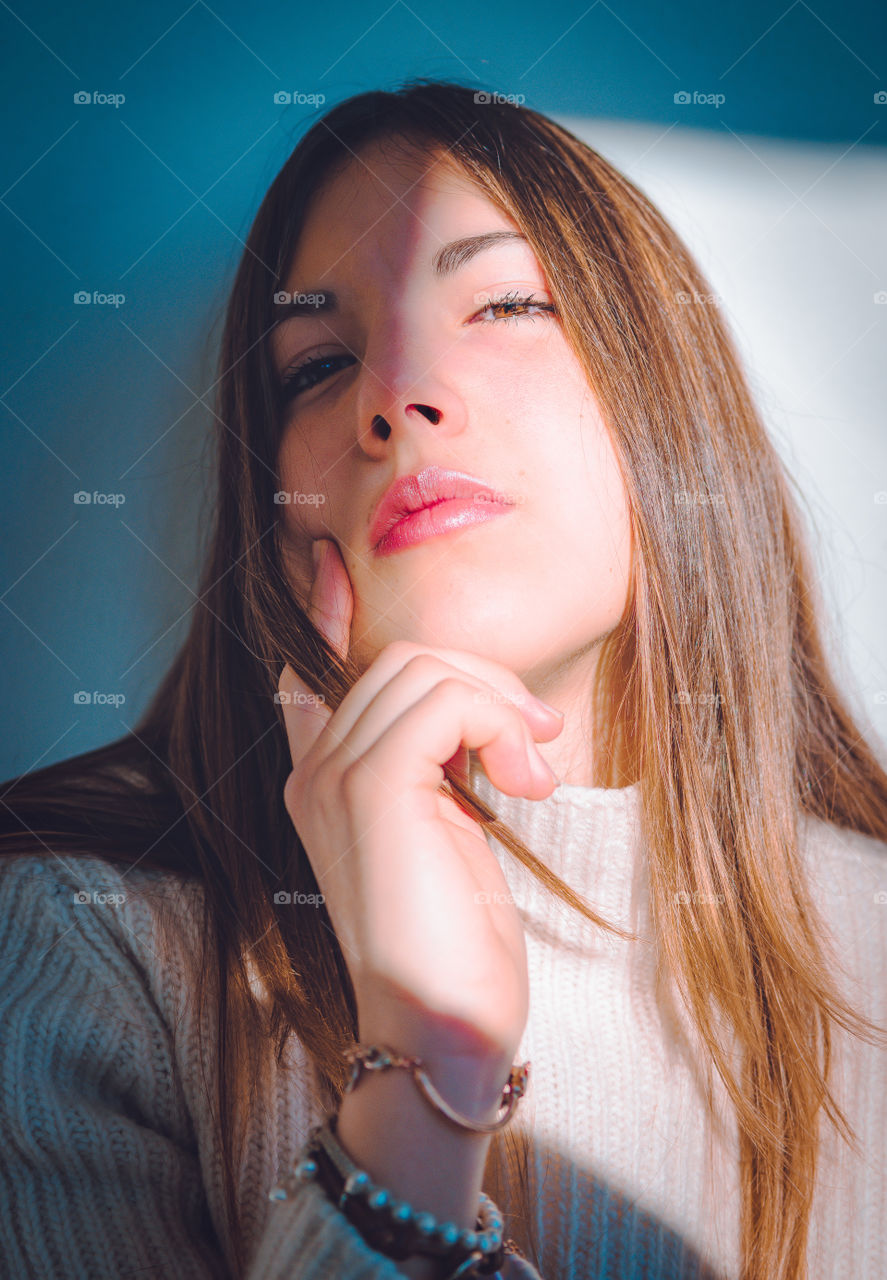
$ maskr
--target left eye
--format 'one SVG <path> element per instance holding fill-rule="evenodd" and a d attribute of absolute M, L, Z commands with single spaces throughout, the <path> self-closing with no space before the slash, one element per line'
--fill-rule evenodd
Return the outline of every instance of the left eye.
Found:
<path fill-rule="evenodd" d="M 309 359 L 287 370 L 281 378 L 280 391 L 283 405 L 292 401 L 300 394 L 326 380 L 334 372 L 338 372 L 337 362 L 353 363 L 356 358 L 346 353 L 337 353 L 317 358 Z M 521 295 L 515 290 L 502 296 L 491 299 L 473 316 L 471 322 L 488 323 L 511 318 L 536 318 L 531 309 L 538 313 L 557 313 L 552 304 L 537 300 L 532 293 Z M 485 313 L 492 311 L 501 313 L 487 317 Z M 321 372 L 327 365 L 327 373 Z M 334 366 L 330 372 L 329 366 Z"/>
<path fill-rule="evenodd" d="M 533 294 L 521 295 L 514 291 L 500 297 L 489 299 L 487 303 L 472 319 L 483 323 L 494 322 L 499 319 L 518 318 L 528 315 L 531 319 L 536 317 L 527 310 L 534 307 L 537 313 L 555 313 L 554 305 L 537 300 Z M 485 317 L 485 312 L 498 311 L 503 314 Z"/>

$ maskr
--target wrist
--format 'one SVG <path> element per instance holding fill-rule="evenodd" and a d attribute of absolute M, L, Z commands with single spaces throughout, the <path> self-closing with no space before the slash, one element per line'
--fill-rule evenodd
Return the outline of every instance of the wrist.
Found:
<path fill-rule="evenodd" d="M 390 1070 L 404 1072 L 415 1086 L 418 1093 L 432 1109 L 461 1131 L 491 1134 L 508 1123 L 527 1086 L 530 1063 L 516 1064 L 507 1070 L 496 1061 L 479 1060 L 473 1057 L 457 1058 L 449 1052 L 443 1055 L 423 1056 L 399 1053 L 394 1047 L 378 1038 L 372 1042 L 356 1044 L 345 1054 L 353 1069 L 345 1094 L 351 1094 L 365 1076 L 370 1079 Z M 466 1106 L 480 1114 L 466 1114 Z"/>
<path fill-rule="evenodd" d="M 517 1047 L 497 1045 L 473 1028 L 455 1020 L 441 1017 L 406 1018 L 399 1012 L 397 1016 L 377 1013 L 359 1019 L 359 1041 L 361 1045 L 384 1046 L 398 1056 L 420 1058 L 425 1071 L 436 1089 L 453 1108 L 479 1121 L 493 1121 L 501 1104 L 502 1094 L 515 1060 Z M 370 1073 L 362 1070 L 356 1087 L 362 1087 Z M 411 1081 L 412 1087 L 418 1091 L 416 1083 Z M 374 1071 L 373 1075 L 389 1074 Z"/>

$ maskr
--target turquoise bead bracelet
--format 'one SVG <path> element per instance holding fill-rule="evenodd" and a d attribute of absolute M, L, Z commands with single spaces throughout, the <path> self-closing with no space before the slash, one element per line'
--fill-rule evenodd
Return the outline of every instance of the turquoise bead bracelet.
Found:
<path fill-rule="evenodd" d="M 335 1132 L 335 1116 L 330 1116 L 321 1124 L 314 1127 L 293 1166 L 293 1174 L 297 1184 L 315 1180 L 371 1246 L 396 1261 L 416 1254 L 441 1260 L 441 1280 L 451 1280 L 477 1274 L 490 1275 L 500 1268 L 504 1259 L 502 1215 L 493 1201 L 481 1191 L 479 1211 L 475 1229 L 461 1229 L 453 1222 L 439 1222 L 431 1212 L 414 1210 L 407 1202 L 372 1181 L 368 1173 L 354 1165 L 337 1140 Z M 290 1189 L 285 1181 L 272 1189 L 268 1196 L 272 1200 L 286 1200 Z"/>

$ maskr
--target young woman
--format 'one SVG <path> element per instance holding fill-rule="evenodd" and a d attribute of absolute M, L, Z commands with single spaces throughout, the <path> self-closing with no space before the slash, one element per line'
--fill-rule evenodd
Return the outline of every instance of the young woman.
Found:
<path fill-rule="evenodd" d="M 11 1276 L 318 1277 L 722 1277 L 746 1280 L 866 1280 L 887 1274 L 887 778 L 829 676 L 802 519 L 717 308 L 681 301 L 711 291 L 683 244 L 648 200 L 603 158 L 547 118 L 456 84 L 419 81 L 338 104 L 299 143 L 260 205 L 230 297 L 218 381 L 218 494 L 213 538 L 188 639 L 143 719 L 119 742 L 8 782 L 3 795 L 0 1249 Z"/>

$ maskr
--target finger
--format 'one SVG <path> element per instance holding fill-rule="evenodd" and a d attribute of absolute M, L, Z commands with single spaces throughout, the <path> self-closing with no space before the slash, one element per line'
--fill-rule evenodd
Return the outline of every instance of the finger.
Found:
<path fill-rule="evenodd" d="M 322 694 L 314 694 L 304 683 L 290 665 L 285 664 L 278 682 L 278 697 L 282 710 L 293 766 L 297 767 L 309 752 L 331 717 L 333 711 L 326 705 Z"/>
<path fill-rule="evenodd" d="M 526 742 L 527 725 L 505 704 L 477 700 L 475 690 L 463 680 L 453 678 L 435 684 L 385 727 L 373 745 L 358 752 L 361 769 L 354 774 L 355 782 L 367 788 L 367 794 L 390 808 L 390 799 L 379 786 L 379 779 L 397 778 L 397 797 L 403 801 L 412 794 L 418 798 L 420 807 L 415 816 L 427 818 L 436 815 L 437 792 L 443 780 L 441 762 L 451 759 L 462 745 L 477 752 L 493 785 L 506 794 L 517 796 L 541 790 L 548 794 L 556 783 L 543 768 L 536 772 Z M 350 740 L 342 745 L 346 751 L 352 746 Z"/>
<path fill-rule="evenodd" d="M 349 690 L 337 710 L 337 732 L 340 740 L 346 740 L 357 722 L 365 716 L 371 702 L 410 664 L 410 683 L 400 687 L 398 703 L 389 701 L 384 708 L 389 722 L 435 682 L 446 676 L 461 674 L 491 701 L 510 702 L 520 710 L 530 729 L 533 739 L 549 741 L 563 731 L 563 716 L 545 711 L 516 674 L 501 665 L 469 651 L 450 649 L 429 649 L 412 642 L 394 641 L 386 647 L 362 676 L 360 687 Z M 379 715 L 380 703 L 372 717 L 376 732 L 362 738 L 363 746 L 370 746 L 377 736 L 384 716 Z"/>
<path fill-rule="evenodd" d="M 442 660 L 436 651 L 420 651 L 413 654 L 377 692 L 373 694 L 354 718 L 353 714 L 344 715 L 345 699 L 336 716 L 335 735 L 328 735 L 315 751 L 316 766 L 329 761 L 334 771 L 340 775 L 363 757 L 404 713 L 439 685 L 459 685 L 469 691 L 474 704 L 497 708 L 500 721 L 508 726 L 510 771 L 525 780 L 528 758 L 537 774 L 548 780 L 548 773 L 541 763 L 531 727 L 518 704 L 478 678 Z M 465 780 L 468 776 L 468 753 L 465 744 L 456 743 L 450 755 L 439 762 L 440 767 L 451 762 Z M 562 728 L 549 724 L 544 730 L 537 728 L 534 736 L 550 738 Z M 362 682 L 365 689 L 369 683 L 366 673 Z M 489 761 L 482 757 L 485 768 Z"/>

